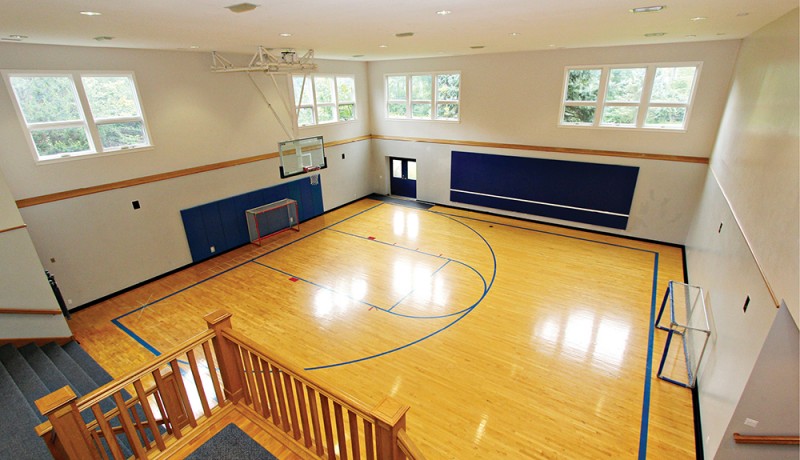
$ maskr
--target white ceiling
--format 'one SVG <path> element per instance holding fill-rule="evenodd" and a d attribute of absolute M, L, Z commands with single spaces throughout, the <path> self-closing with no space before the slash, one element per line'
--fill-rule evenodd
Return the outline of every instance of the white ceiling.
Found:
<path fill-rule="evenodd" d="M 361 60 L 373 60 L 566 48 L 699 41 L 742 38 L 798 6 L 798 0 L 405 0 L 248 0 L 260 5 L 256 10 L 237 14 L 224 9 L 240 0 L 0 0 L 0 41 L 15 41 L 14 35 L 24 35 L 23 43 L 158 49 L 193 49 L 210 51 L 254 53 L 257 45 L 273 48 L 294 48 L 301 54 L 311 47 L 318 58 Z M 632 14 L 630 8 L 666 4 L 661 12 Z M 92 18 L 78 13 L 87 10 L 103 13 Z M 414 32 L 414 37 L 396 38 L 395 33 Z M 96 41 L 97 36 L 114 37 L 109 41 Z M 666 33 L 659 37 L 644 37 L 649 33 Z M 439 10 L 449 10 L 452 14 L 438 15 Z M 280 37 L 280 33 L 291 33 L 292 37 Z"/>

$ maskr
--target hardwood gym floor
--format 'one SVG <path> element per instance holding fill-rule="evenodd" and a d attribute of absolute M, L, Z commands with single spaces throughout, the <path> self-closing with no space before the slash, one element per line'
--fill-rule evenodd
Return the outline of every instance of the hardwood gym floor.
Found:
<path fill-rule="evenodd" d="M 287 361 L 307 369 L 309 374 L 372 406 L 387 394 L 410 405 L 408 432 L 429 459 L 542 458 L 691 458 L 695 456 L 691 391 L 655 378 L 666 334 L 649 326 L 669 280 L 683 281 L 682 254 L 678 248 L 441 207 L 424 210 L 364 199 L 302 224 L 300 232 L 286 232 L 265 241 L 263 246 L 247 245 L 75 313 L 70 325 L 77 340 L 115 377 L 205 329 L 203 314 L 222 308 L 233 313 L 233 325 Z"/>

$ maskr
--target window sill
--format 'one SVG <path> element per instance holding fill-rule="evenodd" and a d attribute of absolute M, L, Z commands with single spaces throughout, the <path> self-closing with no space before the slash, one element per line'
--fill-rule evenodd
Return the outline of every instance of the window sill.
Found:
<path fill-rule="evenodd" d="M 35 161 L 36 165 L 47 165 L 91 158 L 112 156 L 114 155 L 152 150 L 156 147 L 151 144 L 134 147 L 117 149 L 101 152 L 90 152 L 70 154 L 64 154 L 56 156 L 52 158 L 36 158 Z"/>

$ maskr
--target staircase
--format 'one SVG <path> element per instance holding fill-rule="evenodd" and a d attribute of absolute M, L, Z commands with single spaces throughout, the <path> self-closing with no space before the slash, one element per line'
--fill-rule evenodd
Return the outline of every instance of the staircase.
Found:
<path fill-rule="evenodd" d="M 60 346 L 52 342 L 40 347 L 32 343 L 17 349 L 10 343 L 0 347 L 0 459 L 45 459 L 53 457 L 44 441 L 35 433 L 35 427 L 45 420 L 35 405 L 35 401 L 65 386 L 69 385 L 78 396 L 82 396 L 111 381 L 111 376 L 90 357 L 76 342 L 72 341 Z M 101 402 L 102 409 L 109 410 L 114 406 L 111 400 Z M 87 423 L 94 419 L 90 410 L 81 414 Z M 123 453 L 130 457 L 130 450 L 123 443 Z"/>

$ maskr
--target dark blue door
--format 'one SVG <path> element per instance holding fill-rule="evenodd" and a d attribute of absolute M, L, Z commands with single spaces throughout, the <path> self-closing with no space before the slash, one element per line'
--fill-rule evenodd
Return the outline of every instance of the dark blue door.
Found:
<path fill-rule="evenodd" d="M 391 195 L 397 195 L 412 198 L 416 198 L 416 180 L 417 176 L 416 165 L 416 161 L 411 159 L 390 158 L 391 190 Z"/>

